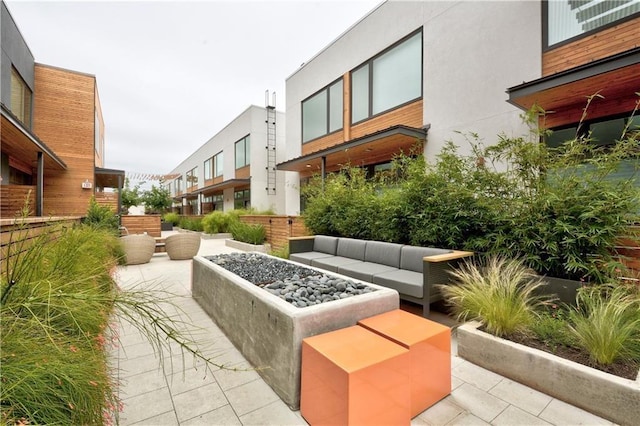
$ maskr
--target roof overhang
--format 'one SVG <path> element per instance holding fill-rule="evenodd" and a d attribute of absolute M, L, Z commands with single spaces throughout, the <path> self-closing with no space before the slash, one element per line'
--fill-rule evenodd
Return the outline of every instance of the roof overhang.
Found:
<path fill-rule="evenodd" d="M 1 107 L 1 141 L 2 151 L 12 156 L 29 164 L 34 168 L 37 168 L 38 153 L 42 151 L 44 158 L 44 165 L 45 169 L 58 170 L 66 170 L 67 166 L 64 161 L 57 156 L 50 148 L 33 133 L 28 129 L 2 104 Z"/>
<path fill-rule="evenodd" d="M 417 145 L 422 145 L 425 141 L 429 126 L 422 128 L 417 128 L 401 125 L 396 125 L 383 130 L 305 155 L 277 164 L 277 170 L 304 172 L 317 172 L 321 170 L 323 158 L 325 159 L 325 171 L 334 171 L 348 165 L 359 166 L 374 164 L 389 160 L 401 152 L 408 153 L 415 149 Z"/>
<path fill-rule="evenodd" d="M 597 94 L 587 112 L 589 119 L 602 117 L 632 111 L 638 99 L 637 94 L 640 90 L 640 47 L 631 50 L 519 85 L 506 89 L 509 96 L 508 102 L 527 111 L 535 105 L 545 110 L 548 114 L 545 119 L 548 125 L 550 120 L 555 125 L 574 123 L 580 120 L 590 97 Z"/>
<path fill-rule="evenodd" d="M 184 194 L 181 196 L 175 198 L 186 198 L 188 199 L 197 197 L 198 194 L 202 194 L 206 196 L 211 195 L 217 192 L 223 191 L 224 189 L 248 186 L 251 182 L 250 177 L 245 179 L 231 179 L 199 189 L 188 194 Z"/>
<path fill-rule="evenodd" d="M 111 169 L 101 168 L 95 168 L 95 186 L 102 188 L 116 188 L 120 189 L 124 183 L 125 179 L 125 172 L 122 170 Z"/>

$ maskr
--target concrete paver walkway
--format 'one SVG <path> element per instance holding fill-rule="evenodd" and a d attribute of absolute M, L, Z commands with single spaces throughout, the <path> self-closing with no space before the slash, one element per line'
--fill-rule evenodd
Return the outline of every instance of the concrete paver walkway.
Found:
<path fill-rule="evenodd" d="M 159 354 L 133 326 L 123 323 L 120 327 L 120 347 L 113 352 L 112 363 L 119 371 L 120 386 L 119 395 L 125 406 L 119 416 L 120 425 L 307 425 L 299 411 L 291 411 L 279 398 L 191 297 L 191 260 L 171 261 L 165 253 L 154 255 L 149 264 L 118 267 L 118 282 L 124 288 L 154 289 L 167 291 L 176 295 L 173 303 L 184 311 L 185 328 L 205 355 L 214 357 L 214 362 L 239 370 L 235 371 L 209 366 L 187 354 L 183 358 L 178 345 L 172 344 L 170 353 Z M 456 356 L 455 338 L 452 350 L 452 394 L 411 420 L 413 425 L 612 425 L 608 421 L 470 363 Z M 210 255 L 238 251 L 225 246 L 224 240 L 203 240 L 198 255 Z"/>

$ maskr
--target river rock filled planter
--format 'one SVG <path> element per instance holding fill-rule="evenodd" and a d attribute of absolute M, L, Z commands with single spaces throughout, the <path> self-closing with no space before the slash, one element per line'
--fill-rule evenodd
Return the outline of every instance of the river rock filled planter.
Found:
<path fill-rule="evenodd" d="M 192 265 L 192 295 L 252 365 L 258 368 L 258 372 L 288 406 L 294 409 L 299 409 L 300 395 L 301 345 L 304 338 L 354 325 L 361 319 L 399 308 L 399 294 L 394 290 L 358 281 L 332 273 L 336 277 L 365 285 L 376 290 L 353 296 L 305 307 L 298 307 L 203 257 L 194 257 Z M 317 271 L 321 274 L 326 272 L 295 263 L 265 255 L 258 255 Z"/>
<path fill-rule="evenodd" d="M 573 405 L 622 425 L 635 425 L 640 417 L 640 377 L 634 381 L 603 372 L 540 350 L 509 341 L 478 330 L 479 322 L 471 322 L 463 325 L 457 329 L 458 355 L 466 360 Z"/>

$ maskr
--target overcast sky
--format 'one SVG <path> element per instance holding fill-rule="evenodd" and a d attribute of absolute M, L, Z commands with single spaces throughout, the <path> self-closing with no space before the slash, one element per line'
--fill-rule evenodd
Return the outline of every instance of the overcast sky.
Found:
<path fill-rule="evenodd" d="M 285 79 L 377 5 L 381 0 L 317 1 L 104 1 L 38 1 L 6 0 L 9 9 L 37 62 L 96 75 L 106 129 L 106 167 L 124 170 L 129 174 L 166 174 L 252 104 L 264 107 L 266 90 L 276 93 L 278 110 L 285 110 Z"/>

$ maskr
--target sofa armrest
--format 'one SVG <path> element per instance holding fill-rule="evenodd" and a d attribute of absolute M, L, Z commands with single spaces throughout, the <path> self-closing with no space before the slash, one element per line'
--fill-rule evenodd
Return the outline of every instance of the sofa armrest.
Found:
<path fill-rule="evenodd" d="M 315 236 L 303 236 L 299 237 L 288 237 L 289 249 L 289 254 L 298 253 L 310 252 L 314 250 L 313 249 Z"/>
<path fill-rule="evenodd" d="M 423 258 L 423 316 L 427 317 L 430 309 L 429 304 L 442 299 L 440 293 L 433 287 L 438 284 L 447 284 L 450 279 L 449 272 L 452 268 L 457 266 L 462 259 L 475 255 L 473 252 L 461 251 L 454 251 L 446 254 L 428 256 Z"/>

